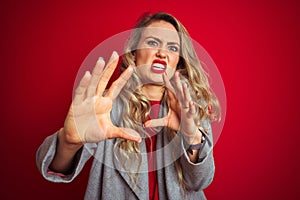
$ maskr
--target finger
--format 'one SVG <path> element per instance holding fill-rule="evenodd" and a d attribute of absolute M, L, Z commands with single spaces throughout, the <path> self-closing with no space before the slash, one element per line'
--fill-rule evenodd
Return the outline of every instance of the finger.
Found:
<path fill-rule="evenodd" d="M 114 71 L 117 66 L 119 56 L 118 56 L 117 52 L 114 51 L 111 56 L 109 61 L 106 66 L 106 67 L 101 75 L 100 80 L 97 87 L 97 94 L 98 96 L 102 95 L 112 75 Z"/>
<path fill-rule="evenodd" d="M 76 88 L 74 97 L 73 102 L 75 105 L 80 103 L 84 100 L 85 96 L 85 93 L 89 84 L 90 84 L 91 76 L 90 72 L 88 71 L 86 71 L 77 88 Z"/>
<path fill-rule="evenodd" d="M 188 118 L 193 118 L 196 113 L 196 110 L 195 105 L 193 101 L 190 101 L 189 104 L 189 111 L 187 115 Z"/>
<path fill-rule="evenodd" d="M 182 104 L 183 95 L 183 91 L 181 82 L 180 77 L 180 73 L 177 71 L 176 71 L 174 79 L 175 81 L 175 90 L 177 97 Z"/>
<path fill-rule="evenodd" d="M 122 128 L 114 127 L 112 131 L 113 131 L 112 139 L 113 138 L 121 138 L 133 141 L 140 143 L 142 139 L 141 138 L 141 137 L 137 132 L 132 129 L 128 128 Z"/>
<path fill-rule="evenodd" d="M 90 84 L 87 90 L 87 97 L 93 97 L 96 93 L 96 91 L 101 74 L 105 65 L 105 63 L 102 57 L 100 57 L 97 61 L 95 66 L 92 72 L 92 76 L 91 79 Z"/>
<path fill-rule="evenodd" d="M 170 101 L 171 102 L 173 102 L 177 100 L 176 96 L 171 90 L 167 89 L 167 94 Z"/>
<path fill-rule="evenodd" d="M 170 102 L 171 106 L 175 106 L 176 103 L 177 105 L 177 98 L 175 92 L 175 90 L 168 78 L 165 72 L 163 75 L 163 79 L 166 87 L 168 98 Z"/>
<path fill-rule="evenodd" d="M 113 83 L 109 89 L 107 93 L 107 96 L 112 97 L 110 98 L 114 99 L 118 96 L 120 92 L 131 76 L 133 72 L 133 70 L 132 66 L 128 66 L 126 70 L 121 74 L 119 78 L 115 81 Z"/>
<path fill-rule="evenodd" d="M 182 101 L 183 105 L 182 104 L 183 108 L 189 108 L 189 103 L 191 100 L 191 96 L 187 86 L 187 83 L 184 83 L 182 89 L 183 87 L 183 96 L 184 94 L 183 99 L 183 103 Z"/>
<path fill-rule="evenodd" d="M 167 122 L 166 117 L 162 118 L 161 118 L 149 120 L 144 123 L 144 126 L 148 128 L 155 127 L 163 126 L 167 126 Z"/>
<path fill-rule="evenodd" d="M 165 72 L 163 75 L 163 80 L 165 84 L 165 87 L 169 90 L 175 94 L 175 90 L 168 78 Z"/>

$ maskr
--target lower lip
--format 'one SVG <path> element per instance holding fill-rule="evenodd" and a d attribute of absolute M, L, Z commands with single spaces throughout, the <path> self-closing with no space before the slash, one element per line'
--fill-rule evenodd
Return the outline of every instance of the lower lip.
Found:
<path fill-rule="evenodd" d="M 151 67 L 151 71 L 155 73 L 160 73 L 160 74 L 165 72 L 166 70 L 167 69 L 161 70 L 155 69 L 152 65 Z"/>

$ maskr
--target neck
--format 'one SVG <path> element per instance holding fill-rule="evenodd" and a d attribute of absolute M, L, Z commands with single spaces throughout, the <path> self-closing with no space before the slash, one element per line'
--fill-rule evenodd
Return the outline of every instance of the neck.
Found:
<path fill-rule="evenodd" d="M 147 85 L 143 85 L 142 90 L 143 94 L 150 100 L 156 101 L 160 101 L 162 99 L 164 91 L 165 91 L 165 87 L 160 85 L 145 84 Z"/>

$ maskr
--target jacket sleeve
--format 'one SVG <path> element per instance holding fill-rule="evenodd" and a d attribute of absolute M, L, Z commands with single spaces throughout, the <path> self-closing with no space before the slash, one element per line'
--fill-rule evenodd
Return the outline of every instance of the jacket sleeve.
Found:
<path fill-rule="evenodd" d="M 205 137 L 206 142 L 205 142 L 203 147 L 199 153 L 198 162 L 195 163 L 191 162 L 186 151 L 186 149 L 184 146 L 183 137 L 181 137 L 181 145 L 183 150 L 183 154 L 180 159 L 181 167 L 182 165 L 183 176 L 187 190 L 199 191 L 204 189 L 212 182 L 215 170 L 214 160 L 213 155 L 213 139 L 211 126 L 209 121 L 206 121 L 202 123 L 204 127 L 208 133 Z"/>
<path fill-rule="evenodd" d="M 72 181 L 81 171 L 88 159 L 93 155 L 95 150 L 97 146 L 96 144 L 85 144 L 77 153 L 75 157 L 75 165 L 72 173 L 68 175 L 52 172 L 49 170 L 49 166 L 51 163 L 54 157 L 56 150 L 58 132 L 48 137 L 47 137 L 41 145 L 38 150 L 36 154 L 36 163 L 39 170 L 43 177 L 47 180 L 53 182 L 62 182 L 67 183 Z"/>

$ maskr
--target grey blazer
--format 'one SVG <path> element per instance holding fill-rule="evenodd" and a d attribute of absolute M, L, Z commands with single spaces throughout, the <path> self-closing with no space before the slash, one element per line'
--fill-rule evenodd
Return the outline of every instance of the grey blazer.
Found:
<path fill-rule="evenodd" d="M 139 145 L 142 157 L 142 161 L 140 169 L 137 168 L 138 164 L 133 161 L 124 165 L 131 168 L 133 173 L 140 171 L 136 185 L 132 181 L 118 160 L 116 159 L 113 151 L 115 139 L 106 140 L 98 143 L 93 143 L 85 144 L 83 148 L 77 153 L 77 159 L 75 168 L 72 174 L 65 176 L 61 176 L 52 173 L 48 173 L 48 168 L 55 154 L 57 141 L 57 133 L 47 137 L 39 148 L 36 155 L 37 166 L 44 178 L 53 182 L 62 182 L 67 183 L 72 181 L 81 171 L 88 159 L 93 156 L 94 158 L 90 172 L 88 184 L 85 195 L 85 199 L 124 200 L 146 200 L 149 198 L 148 183 L 148 167 L 145 140 L 143 140 Z M 213 147 L 211 127 L 209 122 L 203 122 L 202 126 L 210 133 L 205 137 L 207 142 L 199 154 L 199 162 L 193 163 L 190 161 L 183 144 L 183 140 L 179 133 L 170 142 L 167 136 L 162 130 L 157 136 L 156 154 L 157 158 L 157 174 L 159 195 L 159 199 L 163 200 L 167 199 L 176 200 L 189 199 L 193 200 L 206 199 L 203 191 L 212 181 L 215 169 L 212 149 Z M 177 172 L 174 162 L 174 155 L 180 162 L 183 172 L 183 176 L 186 188 L 185 193 L 179 183 Z M 111 115 L 113 123 L 118 124 L 118 117 L 121 111 L 114 105 Z M 167 111 L 161 107 L 159 116 L 163 116 Z"/>

